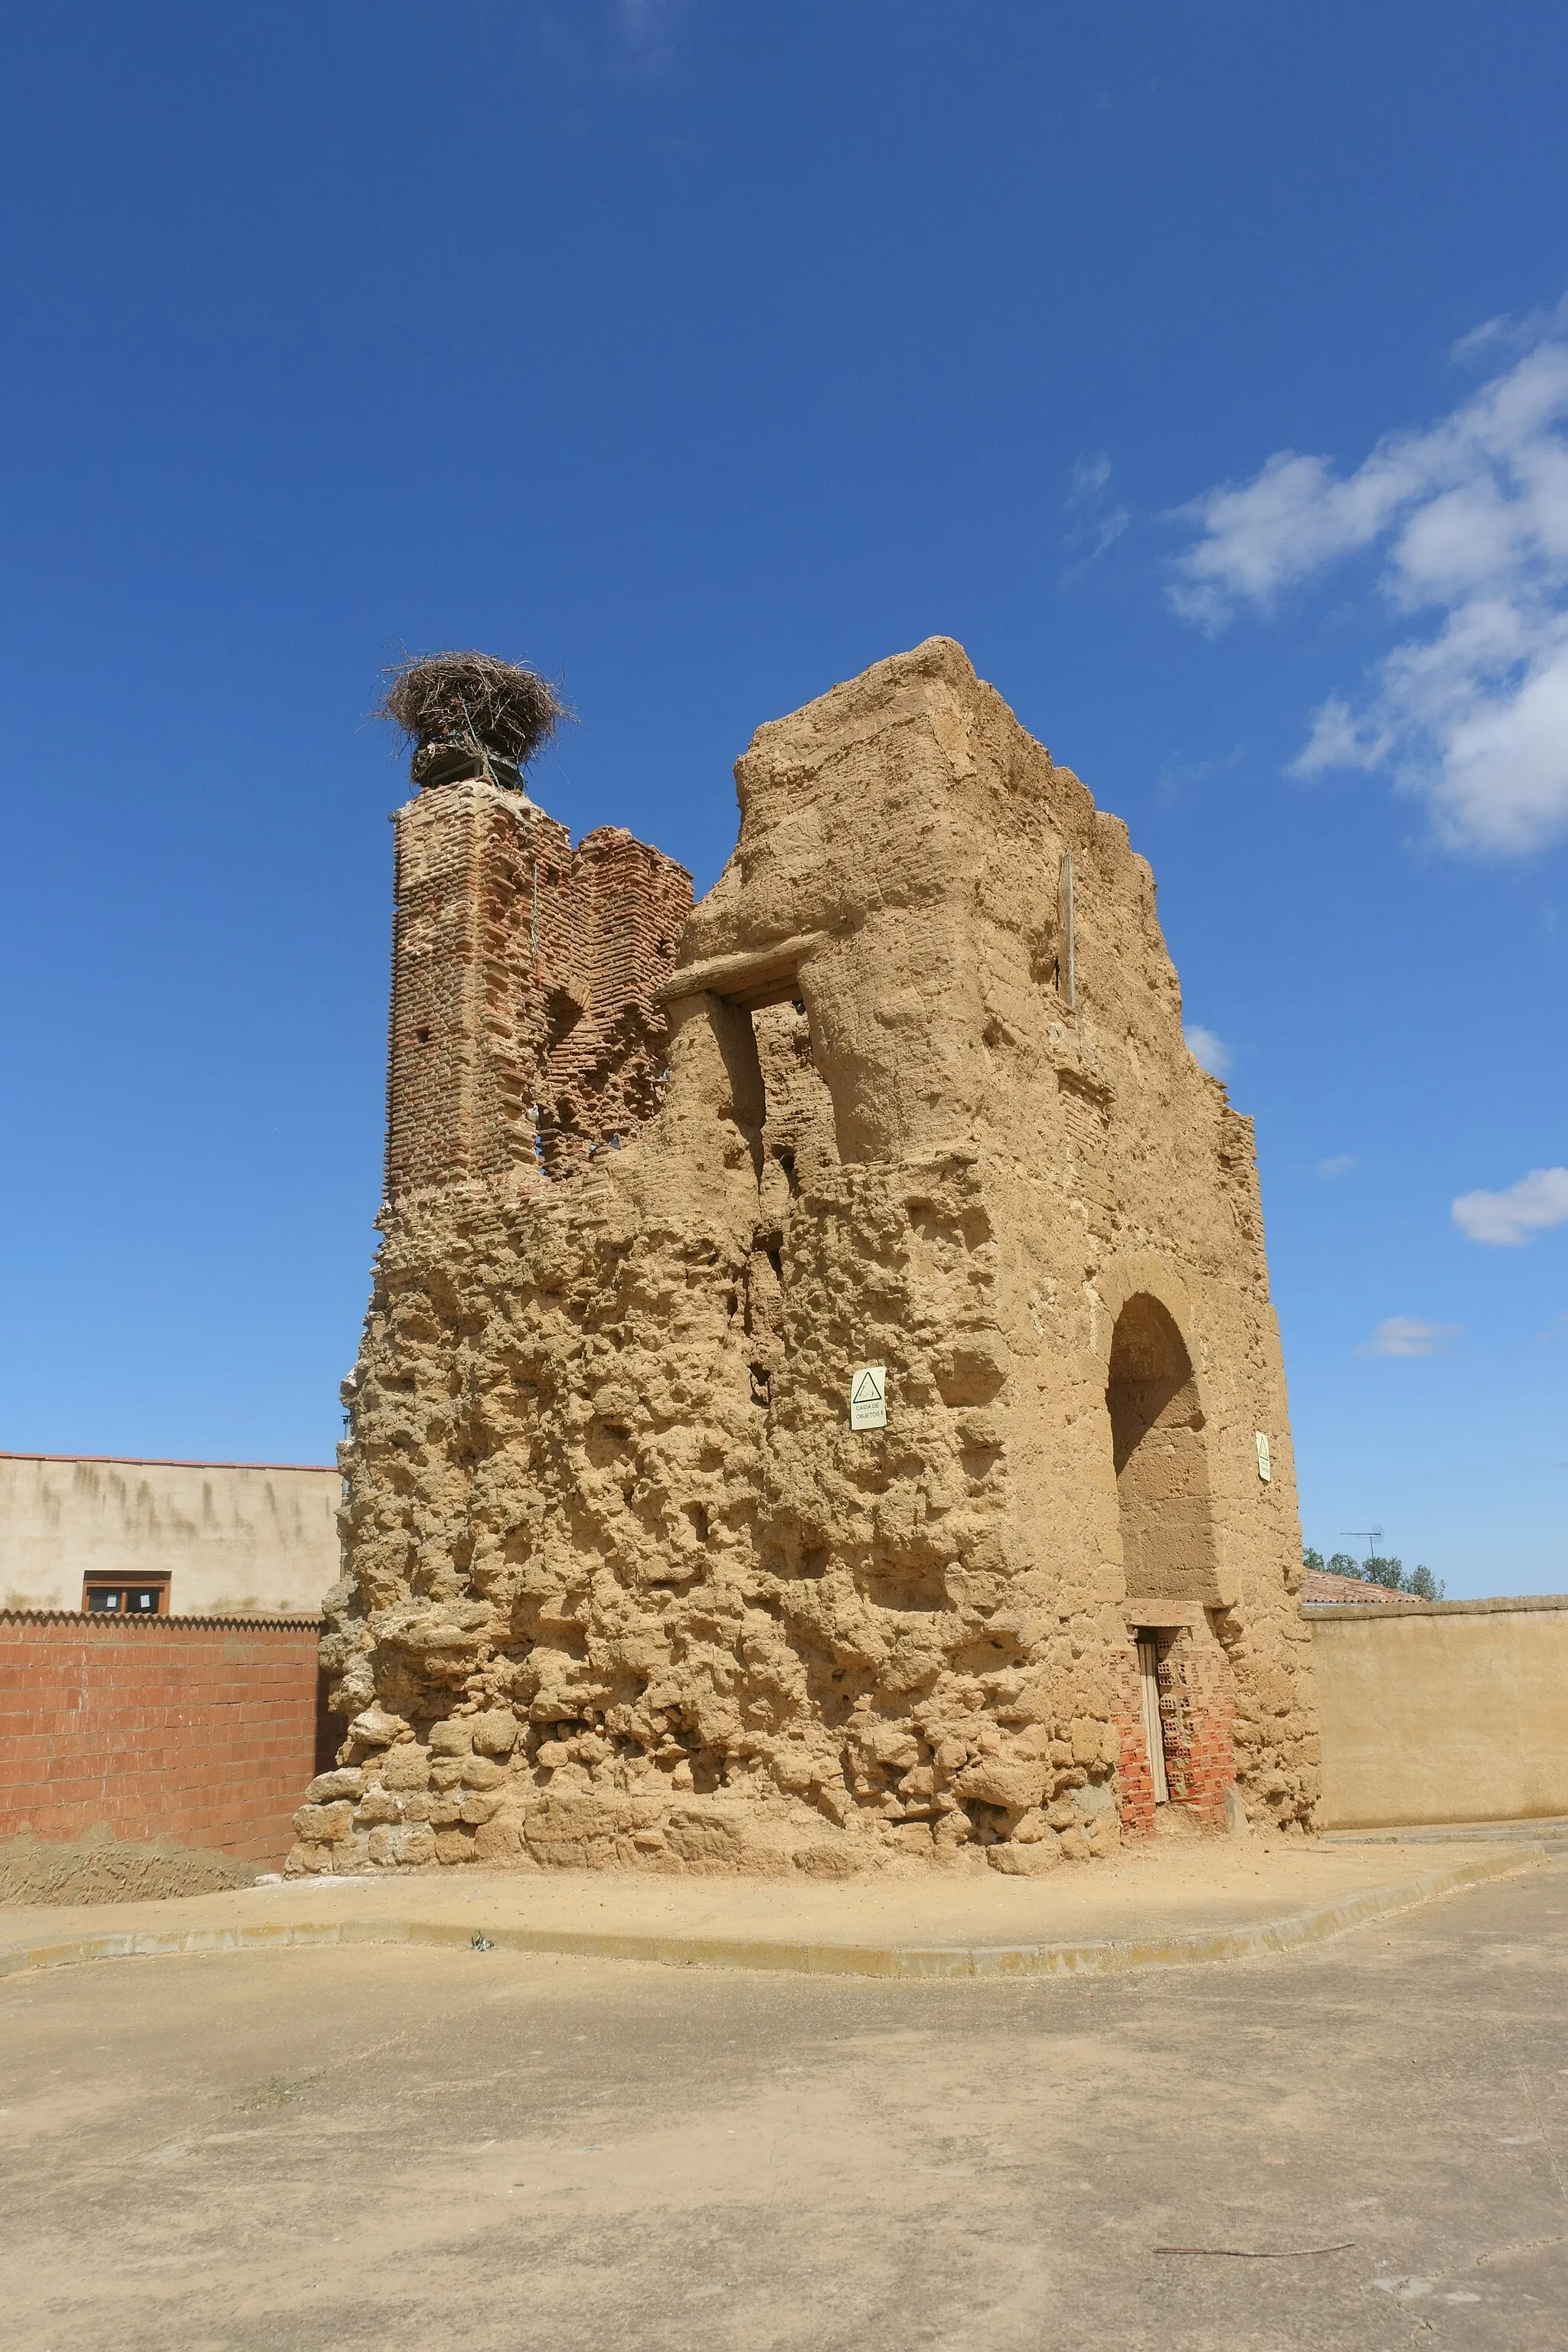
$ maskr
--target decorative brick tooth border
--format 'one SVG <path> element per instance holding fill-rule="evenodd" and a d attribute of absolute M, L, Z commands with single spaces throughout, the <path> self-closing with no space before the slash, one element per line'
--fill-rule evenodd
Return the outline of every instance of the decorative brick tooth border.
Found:
<path fill-rule="evenodd" d="M 160 1628 L 165 1631 L 189 1629 L 254 1631 L 321 1632 L 324 1621 L 315 1615 L 274 1615 L 241 1613 L 214 1615 L 138 1613 L 113 1612 L 80 1612 L 33 1609 L 0 1609 L 0 1639 L 7 1626 L 25 1624 L 63 1624 L 103 1633 L 117 1633 L 130 1629 Z"/>

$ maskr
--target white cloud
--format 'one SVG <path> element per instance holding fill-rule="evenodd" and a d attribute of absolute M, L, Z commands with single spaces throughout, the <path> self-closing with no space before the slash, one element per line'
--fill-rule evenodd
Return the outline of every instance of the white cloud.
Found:
<path fill-rule="evenodd" d="M 1447 1323 L 1432 1322 L 1406 1317 L 1392 1317 L 1379 1323 L 1369 1340 L 1356 1352 L 1372 1356 L 1406 1358 L 1436 1356 L 1449 1352 L 1447 1344 L 1463 1327 Z"/>
<path fill-rule="evenodd" d="M 669 63 L 679 20 L 685 11 L 685 0 L 614 0 L 613 17 L 615 26 L 626 51 L 637 67 L 647 71 L 657 71 Z"/>
<path fill-rule="evenodd" d="M 1113 467 L 1109 455 L 1101 452 L 1091 458 L 1079 458 L 1072 467 L 1067 506 L 1079 518 L 1067 536 L 1068 545 L 1088 551 L 1067 576 L 1077 578 L 1101 557 L 1128 527 L 1132 516 L 1123 504 L 1108 509 L 1104 503 Z"/>
<path fill-rule="evenodd" d="M 1184 1030 L 1184 1041 L 1189 1050 L 1204 1069 L 1217 1078 L 1224 1078 L 1232 1064 L 1231 1051 L 1214 1031 L 1200 1024 L 1187 1024 Z"/>
<path fill-rule="evenodd" d="M 1341 1154 L 1321 1160 L 1317 1165 L 1317 1173 L 1325 1178 L 1334 1179 L 1352 1171 L 1359 1165 L 1354 1156 L 1348 1154 Z"/>
<path fill-rule="evenodd" d="M 1539 305 L 1523 313 L 1498 315 L 1474 328 L 1456 341 L 1448 353 L 1451 360 L 1461 364 L 1488 356 L 1495 350 L 1524 351 L 1545 338 L 1562 321 L 1568 306 L 1567 300 L 1555 308 Z"/>
<path fill-rule="evenodd" d="M 1097 498 L 1107 488 L 1112 469 L 1111 462 L 1107 453 L 1101 452 L 1094 459 L 1081 458 L 1075 461 L 1072 469 L 1068 503 L 1072 504 Z"/>
<path fill-rule="evenodd" d="M 1283 593 L 1345 557 L 1380 549 L 1382 598 L 1413 629 L 1372 669 L 1364 697 L 1330 696 L 1318 711 L 1294 772 L 1307 775 L 1332 766 L 1388 771 L 1402 788 L 1422 793 L 1449 845 L 1503 854 L 1527 853 L 1568 830 L 1568 303 L 1543 320 L 1488 322 L 1459 347 L 1468 358 L 1525 345 L 1512 363 L 1431 427 L 1385 436 L 1354 472 L 1342 476 L 1322 457 L 1277 452 L 1248 482 L 1217 487 L 1181 511 L 1200 533 L 1179 559 L 1171 600 L 1181 615 L 1215 634 L 1245 604 L 1270 612 Z"/>
<path fill-rule="evenodd" d="M 1477 1190 L 1454 1200 L 1451 1212 L 1453 1222 L 1471 1239 L 1479 1243 L 1504 1245 L 1521 1245 L 1537 1233 L 1568 1222 L 1568 1167 L 1532 1170 L 1513 1185 L 1499 1193 Z"/>

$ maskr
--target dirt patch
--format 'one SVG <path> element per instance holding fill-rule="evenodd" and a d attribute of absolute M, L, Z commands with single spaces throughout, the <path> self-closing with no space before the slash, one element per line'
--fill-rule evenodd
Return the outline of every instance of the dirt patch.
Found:
<path fill-rule="evenodd" d="M 0 1843 L 0 1905 L 102 1904 L 210 1893 L 253 1884 L 257 1874 L 254 1865 L 216 1851 L 184 1848 L 165 1838 L 141 1845 L 118 1841 L 104 1832 L 90 1832 L 74 1843 L 56 1843 L 20 1836 Z"/>

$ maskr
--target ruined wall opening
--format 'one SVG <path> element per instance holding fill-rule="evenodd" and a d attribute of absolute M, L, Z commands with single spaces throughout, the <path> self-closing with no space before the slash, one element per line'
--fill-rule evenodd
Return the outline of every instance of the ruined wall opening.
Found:
<path fill-rule="evenodd" d="M 791 994 L 752 1013 L 764 1088 L 763 1145 L 766 1160 L 780 1171 L 790 1200 L 813 1184 L 837 1162 L 832 1099 L 815 1058 L 810 1020 L 795 982 L 791 982 Z"/>
<path fill-rule="evenodd" d="M 792 973 L 773 973 L 756 989 L 709 999 L 709 1013 L 729 1084 L 720 1114 L 738 1127 L 749 1148 L 757 1181 L 757 1212 L 751 1249 L 731 1297 L 731 1315 L 739 1313 L 747 1341 L 752 1402 L 765 1412 L 773 1405 L 773 1378 L 788 1352 L 786 1302 L 792 1219 L 801 1197 L 836 1161 L 831 1099 L 814 1061 L 809 1019 L 797 978 Z"/>
<path fill-rule="evenodd" d="M 1135 1643 L 1138 1667 L 1140 1706 L 1150 1778 L 1152 1798 L 1155 1806 L 1169 1802 L 1170 1793 L 1160 1685 L 1161 1646 L 1158 1633 L 1147 1630 L 1138 1632 Z"/>
<path fill-rule="evenodd" d="M 1148 1624 L 1135 1629 L 1132 1644 L 1119 1660 L 1120 1799 L 1123 1834 L 1139 1839 L 1161 1830 L 1224 1829 L 1229 1822 L 1236 1769 L 1234 1740 L 1235 1691 L 1226 1654 L 1204 1625 Z"/>
<path fill-rule="evenodd" d="M 1127 1302 L 1114 1327 L 1107 1392 L 1127 1594 L 1131 1600 L 1152 1599 L 1218 1605 L 1203 1413 L 1191 1360 L 1175 1322 L 1157 1299 L 1142 1293 Z"/>

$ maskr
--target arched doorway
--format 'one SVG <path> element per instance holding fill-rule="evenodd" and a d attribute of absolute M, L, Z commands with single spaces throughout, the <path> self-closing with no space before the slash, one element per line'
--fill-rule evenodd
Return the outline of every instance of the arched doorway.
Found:
<path fill-rule="evenodd" d="M 1235 1769 L 1231 1728 L 1234 1697 L 1226 1654 L 1205 1612 L 1220 1608 L 1203 1409 L 1190 1355 L 1173 1315 L 1152 1294 L 1138 1293 L 1128 1300 L 1114 1326 L 1106 1391 L 1114 1463 L 1131 1643 L 1122 1659 L 1121 1795 L 1124 1832 L 1136 1835 L 1179 1824 L 1223 1828 Z"/>
<path fill-rule="evenodd" d="M 1107 1388 L 1127 1596 L 1131 1599 L 1215 1606 L 1218 1599 L 1202 1410 L 1191 1360 L 1174 1320 L 1159 1300 L 1143 1292 L 1128 1300 L 1114 1326 Z"/>

